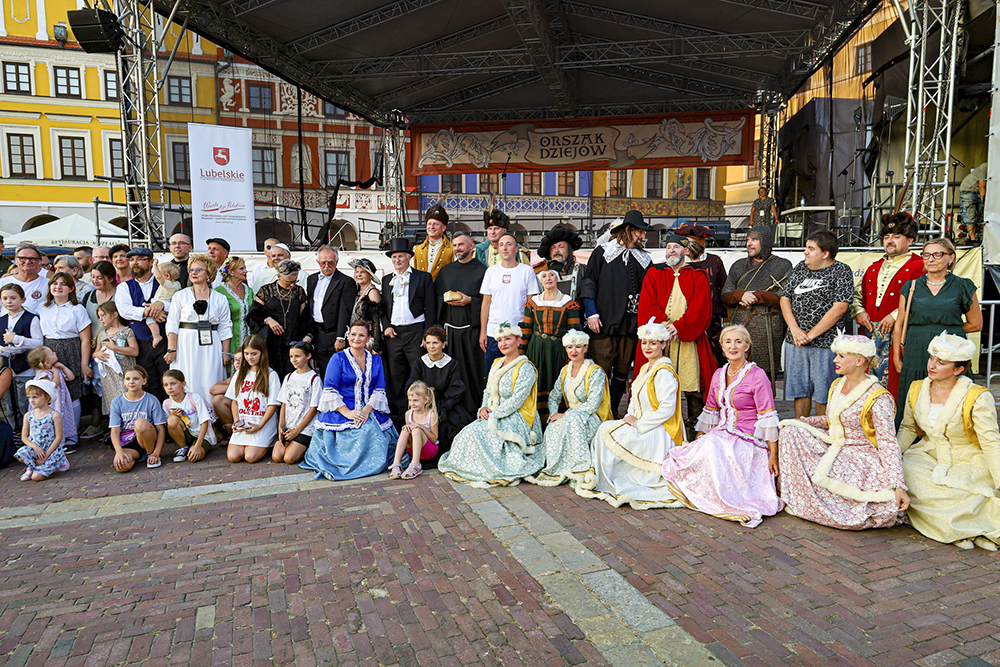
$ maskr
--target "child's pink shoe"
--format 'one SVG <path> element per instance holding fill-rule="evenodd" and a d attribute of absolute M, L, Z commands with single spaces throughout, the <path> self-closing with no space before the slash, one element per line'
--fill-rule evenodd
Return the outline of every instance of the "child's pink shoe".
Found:
<path fill-rule="evenodd" d="M 27 467 L 20 477 L 20 481 L 27 481 L 31 479 L 32 473 L 31 469 Z"/>

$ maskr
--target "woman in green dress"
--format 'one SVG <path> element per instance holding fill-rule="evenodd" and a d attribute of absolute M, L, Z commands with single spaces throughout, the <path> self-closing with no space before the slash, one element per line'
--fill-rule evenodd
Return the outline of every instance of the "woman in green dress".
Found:
<path fill-rule="evenodd" d="M 520 326 L 523 340 L 520 350 L 536 368 L 538 375 L 538 411 L 543 423 L 547 422 L 549 414 L 547 407 L 549 391 L 558 378 L 567 358 L 561 339 L 568 331 L 581 328 L 580 307 L 577 302 L 558 290 L 559 273 L 551 266 L 556 263 L 550 260 L 548 268 L 537 273 L 543 292 L 529 297 L 524 309 L 524 318 Z"/>
<path fill-rule="evenodd" d="M 545 464 L 544 450 L 539 445 L 542 439 L 541 421 L 536 410 L 537 388 L 537 374 L 531 362 L 519 353 L 520 331 L 509 323 L 503 323 L 493 332 L 502 356 L 494 361 L 489 374 L 481 408 L 477 420 L 460 431 L 454 440 L 450 451 L 443 455 L 438 464 L 439 470 L 453 480 L 481 488 L 514 485 L 522 478 L 537 473 Z"/>
<path fill-rule="evenodd" d="M 899 428 L 904 412 L 899 406 L 905 406 L 910 384 L 927 376 L 928 347 L 932 339 L 943 331 L 966 338 L 966 334 L 981 331 L 983 323 L 982 313 L 977 298 L 975 285 L 971 280 L 954 275 L 951 270 L 956 260 L 955 246 L 947 238 L 937 238 L 926 242 L 922 252 L 926 273 L 914 281 L 908 281 L 902 285 L 898 313 L 893 336 L 893 362 L 900 374 L 899 393 L 896 399 L 896 427 Z M 900 348 L 904 316 L 907 311 L 907 302 L 912 296 L 912 302 L 909 306 L 909 316 L 904 347 Z"/>
<path fill-rule="evenodd" d="M 215 289 L 226 297 L 229 304 L 232 321 L 232 336 L 230 344 L 230 353 L 234 354 L 241 349 L 243 340 L 248 336 L 248 330 L 246 322 L 246 316 L 253 302 L 254 294 L 247 282 L 247 273 L 245 261 L 241 257 L 231 256 L 225 263 L 221 270 L 224 281 Z"/>

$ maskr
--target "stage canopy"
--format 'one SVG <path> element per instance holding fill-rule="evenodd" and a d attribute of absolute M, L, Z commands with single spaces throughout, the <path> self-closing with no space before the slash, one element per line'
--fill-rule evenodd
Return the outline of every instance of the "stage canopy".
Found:
<path fill-rule="evenodd" d="M 187 17 L 189 28 L 305 89 L 381 126 L 391 122 L 397 109 L 408 123 L 429 123 L 636 115 L 751 107 L 759 91 L 771 91 L 787 97 L 878 8 L 878 0 L 574 0 L 416 0 L 332 2 L 309 0 L 181 0 L 178 22 Z M 154 0 L 158 11 L 168 16 L 175 1 Z"/>

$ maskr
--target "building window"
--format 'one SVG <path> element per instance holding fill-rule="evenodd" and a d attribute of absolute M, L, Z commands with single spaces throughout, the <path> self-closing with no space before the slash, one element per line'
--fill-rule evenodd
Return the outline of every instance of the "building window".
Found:
<path fill-rule="evenodd" d="M 863 44 L 857 46 L 857 74 L 864 74 L 870 72 L 872 69 L 872 46 L 871 42 Z"/>
<path fill-rule="evenodd" d="M 35 155 L 33 135 L 9 134 L 7 143 L 10 172 L 10 176 L 16 178 L 36 178 Z"/>
<path fill-rule="evenodd" d="M 746 181 L 754 181 L 758 180 L 758 176 L 759 174 L 757 158 L 755 156 L 754 162 L 746 167 Z"/>
<path fill-rule="evenodd" d="M 324 101 L 324 116 L 328 118 L 346 118 L 347 114 L 347 111 L 328 101 Z"/>
<path fill-rule="evenodd" d="M 274 186 L 276 183 L 276 154 L 275 149 L 269 148 L 258 148 L 254 147 L 252 152 L 253 174 L 254 184 L 264 186 Z"/>
<path fill-rule="evenodd" d="M 59 137 L 61 177 L 65 179 L 87 179 L 85 139 L 76 137 Z"/>
<path fill-rule="evenodd" d="M 63 67 L 54 67 L 55 83 L 55 93 L 57 97 L 68 97 L 77 98 L 81 97 L 80 78 L 80 69 Z"/>
<path fill-rule="evenodd" d="M 174 182 L 180 184 L 190 183 L 190 163 L 189 144 L 185 142 L 176 142 L 172 144 L 172 159 L 174 178 Z"/>
<path fill-rule="evenodd" d="M 105 71 L 103 76 L 105 99 L 109 101 L 117 101 L 119 98 L 119 92 L 117 72 L 113 71 Z"/>
<path fill-rule="evenodd" d="M 575 196 L 576 192 L 575 173 L 574 171 L 560 171 L 558 174 L 558 194 L 561 196 Z"/>
<path fill-rule="evenodd" d="M 186 77 L 168 76 L 167 85 L 167 103 L 171 105 L 192 106 L 192 97 L 191 80 Z"/>
<path fill-rule="evenodd" d="M 462 193 L 462 176 L 458 174 L 446 174 L 441 176 L 441 193 Z"/>
<path fill-rule="evenodd" d="M 122 143 L 122 139 L 110 138 L 108 146 L 109 152 L 111 173 L 110 176 L 114 178 L 124 178 L 125 173 Z"/>
<path fill-rule="evenodd" d="M 501 194 L 500 189 L 500 174 L 479 174 L 479 193 L 484 194 Z"/>
<path fill-rule="evenodd" d="M 542 195 L 542 180 L 541 173 L 537 172 L 527 172 L 522 174 L 522 192 L 526 195 Z"/>
<path fill-rule="evenodd" d="M 628 189 L 628 179 L 626 170 L 614 170 L 609 173 L 609 196 L 614 197 L 625 197 L 629 196 Z"/>
<path fill-rule="evenodd" d="M 346 181 L 350 181 L 350 154 L 345 151 L 326 151 L 325 156 L 325 167 L 326 183 L 327 187 L 334 187 L 338 179 Z M 292 165 L 293 169 L 297 168 L 297 165 Z"/>
<path fill-rule="evenodd" d="M 29 64 L 19 63 L 3 63 L 4 75 L 4 92 L 12 94 L 31 94 Z"/>
<path fill-rule="evenodd" d="M 248 107 L 251 112 L 268 113 L 273 110 L 273 88 L 268 84 L 248 83 Z"/>
<path fill-rule="evenodd" d="M 696 188 L 695 199 L 711 200 L 711 170 L 708 168 L 697 168 L 695 176 L 696 182 Z"/>
<path fill-rule="evenodd" d="M 663 198 L 663 169 L 646 169 L 646 196 L 650 198 Z"/>

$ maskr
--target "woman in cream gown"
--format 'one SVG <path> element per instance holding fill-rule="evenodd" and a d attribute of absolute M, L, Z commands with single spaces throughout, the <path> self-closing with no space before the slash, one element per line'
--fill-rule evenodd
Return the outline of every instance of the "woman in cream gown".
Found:
<path fill-rule="evenodd" d="M 683 506 L 673 496 L 661 474 L 663 461 L 670 450 L 684 443 L 683 423 L 679 412 L 680 396 L 679 382 L 670 360 L 662 354 L 671 336 L 663 325 L 652 321 L 637 330 L 642 349 L 647 360 L 634 380 L 627 414 L 623 420 L 606 421 L 599 428 L 592 444 L 592 459 L 594 470 L 575 486 L 576 492 L 583 497 L 604 499 L 616 508 L 626 503 L 635 509 Z"/>
<path fill-rule="evenodd" d="M 911 383 L 898 440 L 903 450 L 904 473 L 911 500 L 909 515 L 911 525 L 928 538 L 967 549 L 977 546 L 995 552 L 1000 539 L 1000 497 L 996 494 L 1000 483 L 1000 435 L 993 395 L 983 387 L 975 385 L 963 374 L 978 351 L 976 344 L 962 337 L 942 332 L 929 343 L 928 378 Z"/>

